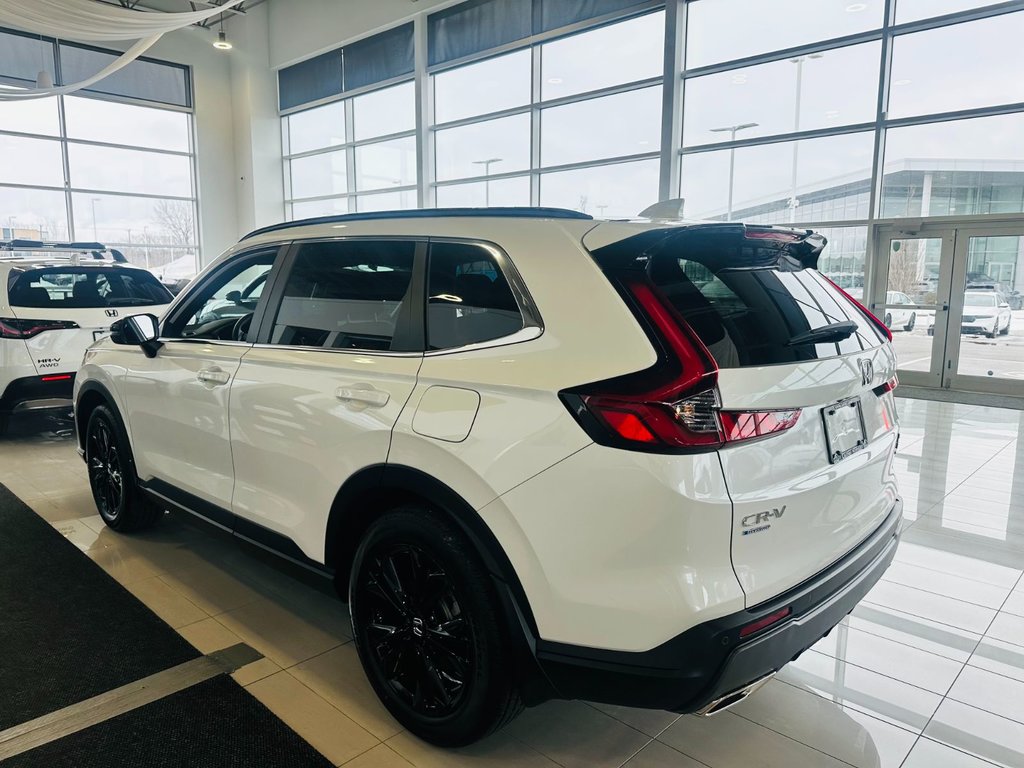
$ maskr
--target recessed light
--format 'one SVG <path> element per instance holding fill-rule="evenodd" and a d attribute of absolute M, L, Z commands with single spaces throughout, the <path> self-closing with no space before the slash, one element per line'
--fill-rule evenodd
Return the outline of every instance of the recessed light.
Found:
<path fill-rule="evenodd" d="M 737 74 L 732 76 L 731 80 L 733 84 L 744 84 L 748 81 L 746 75 L 741 74 Z"/>
<path fill-rule="evenodd" d="M 868 5 L 867 3 L 854 3 L 847 6 L 845 10 L 849 13 L 854 13 L 861 12 L 867 9 Z"/>
<path fill-rule="evenodd" d="M 556 77 L 552 77 L 547 79 L 547 83 L 550 84 L 559 84 L 563 83 L 563 79 L 561 78 Z"/>
<path fill-rule="evenodd" d="M 894 81 L 893 85 L 898 86 L 905 86 L 911 84 L 912 81 L 909 79 L 902 79 Z"/>
<path fill-rule="evenodd" d="M 651 143 L 647 140 L 642 140 L 638 141 L 638 144 L 642 146 L 646 146 L 650 144 Z"/>

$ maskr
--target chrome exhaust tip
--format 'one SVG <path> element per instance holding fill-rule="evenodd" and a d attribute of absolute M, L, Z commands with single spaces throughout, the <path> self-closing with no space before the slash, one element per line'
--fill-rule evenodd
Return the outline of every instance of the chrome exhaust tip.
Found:
<path fill-rule="evenodd" d="M 752 683 L 714 700 L 695 713 L 699 716 L 708 717 L 726 710 L 740 703 L 767 683 L 775 676 L 775 671 Z"/>

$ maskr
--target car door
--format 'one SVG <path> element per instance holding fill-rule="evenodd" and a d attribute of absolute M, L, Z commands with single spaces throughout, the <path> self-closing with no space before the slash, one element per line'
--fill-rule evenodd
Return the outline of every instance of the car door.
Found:
<path fill-rule="evenodd" d="M 322 562 L 326 521 L 337 492 L 346 479 L 362 468 L 386 463 L 394 424 L 415 386 L 423 348 L 423 276 L 426 246 L 411 239 L 349 238 L 297 243 L 286 257 L 255 347 L 244 356 L 232 384 L 230 407 L 231 444 L 236 480 L 232 509 L 238 517 L 236 532 L 258 539 L 272 531 L 274 544 L 290 538 L 308 558 Z"/>
<path fill-rule="evenodd" d="M 155 490 L 228 525 L 230 520 L 217 513 L 229 511 L 234 481 L 228 430 L 229 386 L 243 355 L 251 348 L 246 329 L 262 312 L 266 297 L 259 297 L 252 306 L 240 307 L 232 298 L 259 276 L 271 273 L 280 246 L 259 249 L 233 257 L 190 289 L 165 320 L 161 329 L 161 347 L 153 359 L 139 353 L 126 368 L 124 387 L 129 422 L 139 476 Z"/>

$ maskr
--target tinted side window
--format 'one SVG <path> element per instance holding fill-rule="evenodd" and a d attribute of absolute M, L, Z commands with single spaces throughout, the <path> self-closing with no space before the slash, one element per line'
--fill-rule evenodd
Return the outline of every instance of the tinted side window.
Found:
<path fill-rule="evenodd" d="M 170 338 L 199 338 L 229 340 L 247 340 L 249 330 L 259 299 L 259 293 L 246 293 L 253 284 L 259 284 L 261 290 L 274 264 L 278 251 L 276 247 L 270 250 L 240 257 L 225 267 L 189 293 L 186 305 L 164 326 L 163 335 Z"/>
<path fill-rule="evenodd" d="M 271 336 L 271 343 L 294 346 L 385 351 L 409 348 L 406 340 L 396 339 L 396 329 L 409 327 L 409 291 L 413 270 L 415 243 L 410 241 L 351 241 L 311 243 L 304 245 L 297 256 L 287 280 Z"/>
<path fill-rule="evenodd" d="M 488 341 L 513 334 L 524 328 L 524 321 L 514 295 L 506 278 L 492 254 L 481 246 L 458 243 L 433 243 L 430 250 L 428 284 L 427 325 L 427 344 L 429 349 L 448 349 Z"/>

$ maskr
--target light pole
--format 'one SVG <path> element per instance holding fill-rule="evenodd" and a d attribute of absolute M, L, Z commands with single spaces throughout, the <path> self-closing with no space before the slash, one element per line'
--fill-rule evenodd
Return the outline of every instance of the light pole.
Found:
<path fill-rule="evenodd" d="M 94 237 L 94 242 L 99 242 L 98 237 L 96 207 L 97 202 L 101 202 L 101 198 L 93 197 L 91 199 L 92 225 Z"/>
<path fill-rule="evenodd" d="M 735 159 L 735 147 L 730 147 L 729 164 L 728 200 L 727 205 L 727 221 L 732 221 L 733 205 L 734 175 Z M 734 142 L 738 131 L 758 126 L 759 124 L 755 122 L 741 124 L 710 129 L 713 132 L 730 132 L 730 142 Z"/>
<path fill-rule="evenodd" d="M 820 52 L 788 59 L 796 66 L 796 83 L 793 132 L 799 132 L 802 88 L 802 72 L 805 59 L 821 59 L 825 55 Z M 798 205 L 797 192 L 798 158 L 799 140 L 793 142 L 791 181 L 791 195 L 789 200 L 790 216 L 790 222 L 796 222 L 796 209 Z"/>
<path fill-rule="evenodd" d="M 489 207 L 489 184 L 490 166 L 495 163 L 500 162 L 504 159 L 502 158 L 489 158 L 489 159 L 473 161 L 471 162 L 475 165 L 484 165 L 485 183 L 485 207 Z"/>

